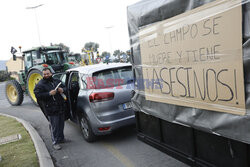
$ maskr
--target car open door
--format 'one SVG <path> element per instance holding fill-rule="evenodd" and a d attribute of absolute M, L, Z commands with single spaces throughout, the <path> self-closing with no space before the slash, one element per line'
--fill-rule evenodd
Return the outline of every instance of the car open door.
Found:
<path fill-rule="evenodd" d="M 53 74 L 53 78 L 56 79 L 62 80 L 61 81 L 62 83 L 66 88 L 67 91 L 67 82 L 66 84 L 67 80 L 66 81 L 67 77 L 67 73 L 65 72 L 63 73 L 61 73 Z M 67 92 L 69 91 L 64 92 L 64 94 L 65 94 L 67 98 L 65 102 L 66 103 L 65 114 L 65 120 L 68 120 L 71 116 L 70 109 L 69 105 L 70 107 L 69 102 L 68 94 Z"/>
<path fill-rule="evenodd" d="M 67 81 L 67 89 L 68 99 L 69 109 L 71 116 L 72 121 L 76 121 L 76 113 L 77 105 L 78 95 L 80 87 L 79 78 L 79 73 L 75 71 L 71 71 L 71 72 L 67 74 L 66 83 Z"/>

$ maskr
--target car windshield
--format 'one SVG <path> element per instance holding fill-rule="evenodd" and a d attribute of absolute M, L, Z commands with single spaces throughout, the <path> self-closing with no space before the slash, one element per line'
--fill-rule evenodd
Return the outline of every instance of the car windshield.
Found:
<path fill-rule="evenodd" d="M 68 62 L 67 53 L 65 52 L 50 52 L 46 54 L 42 54 L 41 57 L 43 61 L 43 63 L 50 64 L 48 65 L 58 64 L 62 64 Z"/>
<path fill-rule="evenodd" d="M 105 88 L 114 87 L 127 84 L 133 82 L 133 80 L 132 67 L 130 66 L 128 67 L 122 67 L 118 68 L 110 69 L 105 70 L 96 72 L 93 74 L 93 80 L 97 89 Z"/>

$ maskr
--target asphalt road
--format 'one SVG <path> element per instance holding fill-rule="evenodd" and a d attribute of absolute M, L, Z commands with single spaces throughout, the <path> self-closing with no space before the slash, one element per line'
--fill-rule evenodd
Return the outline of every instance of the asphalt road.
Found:
<path fill-rule="evenodd" d="M 18 117 L 27 121 L 36 129 L 45 143 L 53 159 L 55 166 L 60 167 L 78 167 L 82 166 L 87 167 L 154 167 L 188 167 L 184 164 L 148 145 L 140 141 L 136 137 L 136 131 L 134 126 L 132 126 L 121 129 L 113 134 L 101 137 L 95 143 L 87 143 L 82 136 L 78 126 L 70 121 L 66 121 L 64 133 L 66 138 L 71 141 L 68 143 L 62 144 L 62 150 L 57 151 L 53 150 L 50 136 L 48 123 L 39 108 L 32 103 L 28 96 L 25 96 L 23 104 L 20 106 L 11 106 L 6 99 L 4 90 L 5 86 L 5 83 L 0 83 L 0 112 Z"/>

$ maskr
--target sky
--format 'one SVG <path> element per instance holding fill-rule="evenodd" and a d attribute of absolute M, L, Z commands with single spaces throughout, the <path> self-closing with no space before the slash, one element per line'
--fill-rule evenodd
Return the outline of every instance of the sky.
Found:
<path fill-rule="evenodd" d="M 0 49 L 1 51 L 0 60 L 9 60 L 12 56 L 10 52 L 11 46 L 15 47 L 19 51 L 18 47 L 21 46 L 23 50 L 42 45 L 47 46 L 51 43 L 55 44 L 62 43 L 70 47 L 70 50 L 75 53 L 80 53 L 85 43 L 92 41 L 93 42 L 99 43 L 99 49 L 100 53 L 104 51 L 112 52 L 117 49 L 124 51 L 129 50 L 129 39 L 127 21 L 127 6 L 132 5 L 140 0 L 9 0 L 1 2 L 0 9 Z M 42 4 L 43 5 L 35 9 L 27 9 L 27 7 L 32 7 Z"/>

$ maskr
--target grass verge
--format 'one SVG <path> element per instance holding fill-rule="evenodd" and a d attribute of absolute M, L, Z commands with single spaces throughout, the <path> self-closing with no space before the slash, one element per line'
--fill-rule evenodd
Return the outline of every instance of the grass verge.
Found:
<path fill-rule="evenodd" d="M 16 167 L 20 167 L 18 166 L 27 167 L 39 167 L 38 157 L 37 156 L 33 142 L 29 134 L 23 126 L 22 124 L 15 120 L 15 119 L 3 116 L 0 116 L 0 137 L 5 137 L 11 135 L 17 134 L 21 134 L 22 138 L 18 141 L 2 145 L 0 145 L 0 154 L 2 158 L 2 161 L 0 161 L 0 166 L 3 167 L 9 167 L 7 166 Z"/>

